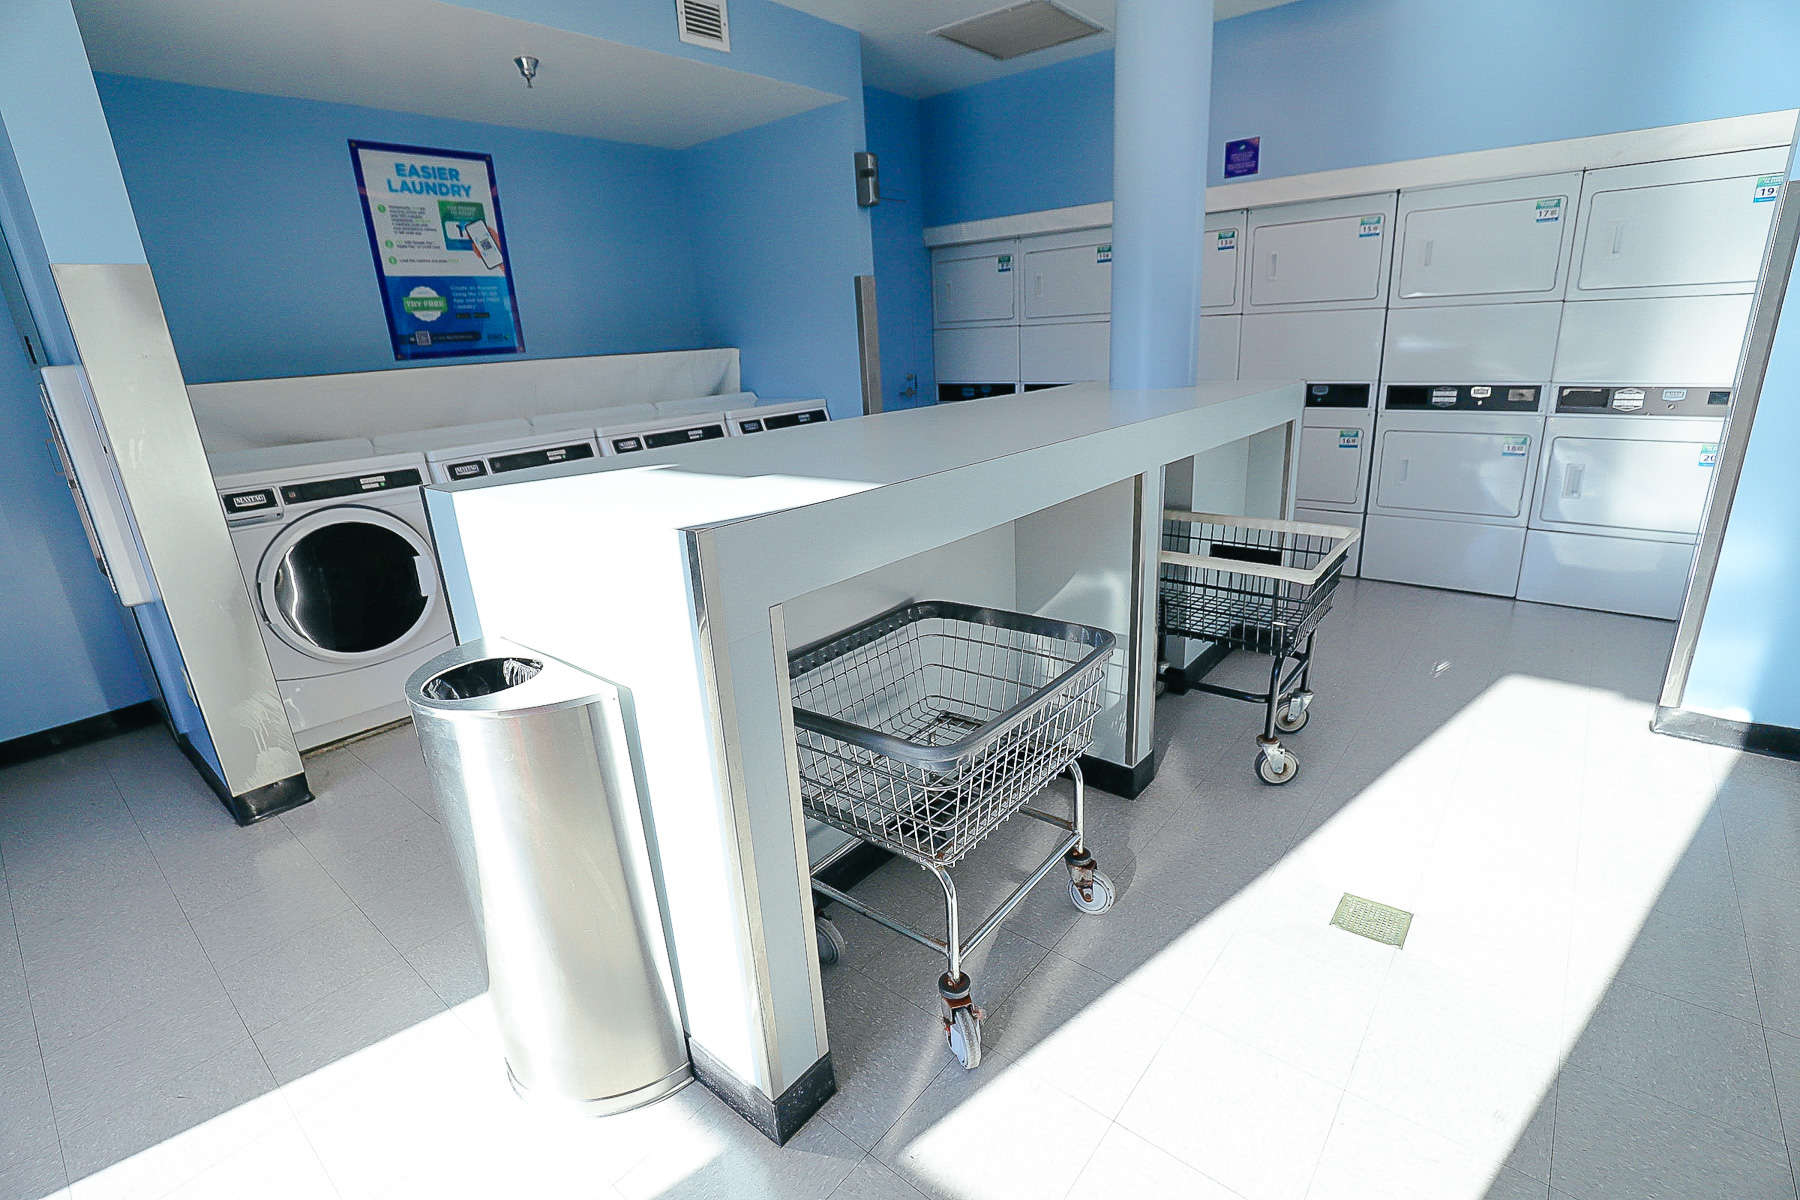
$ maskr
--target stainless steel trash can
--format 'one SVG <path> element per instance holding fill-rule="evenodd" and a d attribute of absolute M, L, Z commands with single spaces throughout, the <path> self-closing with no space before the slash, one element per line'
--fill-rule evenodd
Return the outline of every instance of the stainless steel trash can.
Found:
<path fill-rule="evenodd" d="M 596 1115 L 638 1107 L 679 1089 L 692 1079 L 617 690 L 612 685 L 555 659 L 497 639 L 480 639 L 438 656 L 411 676 L 406 691 L 432 779 L 481 928 L 489 970 L 489 985 L 512 1085 L 528 1099 L 558 1101 Z"/>

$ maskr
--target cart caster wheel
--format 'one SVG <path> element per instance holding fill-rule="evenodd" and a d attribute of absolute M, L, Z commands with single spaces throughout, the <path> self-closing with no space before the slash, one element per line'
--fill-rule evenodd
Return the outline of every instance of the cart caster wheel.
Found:
<path fill-rule="evenodd" d="M 973 1009 L 966 1006 L 955 1009 L 947 1027 L 947 1038 L 951 1051 L 965 1070 L 973 1070 L 979 1065 L 981 1058 L 980 1022 Z"/>
<path fill-rule="evenodd" d="M 1256 771 L 1259 778 L 1266 784 L 1279 786 L 1290 782 L 1298 775 L 1299 765 L 1297 757 L 1289 750 L 1279 747 L 1274 750 L 1260 753 L 1256 762 Z"/>
<path fill-rule="evenodd" d="M 1072 902 L 1082 912 L 1095 915 L 1105 913 L 1113 907 L 1116 899 L 1116 889 L 1108 877 L 1096 869 L 1088 889 L 1088 895 L 1084 896 L 1081 885 L 1071 879 L 1069 887 Z"/>
<path fill-rule="evenodd" d="M 1312 692 L 1303 692 L 1298 694 L 1289 700 L 1278 713 L 1275 723 L 1277 730 L 1283 733 L 1295 733 L 1303 729 L 1309 723 Z"/>
<path fill-rule="evenodd" d="M 847 942 L 840 930 L 829 918 L 815 916 L 815 921 L 818 955 L 821 965 L 830 966 L 839 962 L 847 948 Z"/>

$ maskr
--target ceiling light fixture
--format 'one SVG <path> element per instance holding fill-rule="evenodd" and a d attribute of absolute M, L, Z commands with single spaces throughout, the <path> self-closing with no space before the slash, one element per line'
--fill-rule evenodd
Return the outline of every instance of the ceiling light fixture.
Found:
<path fill-rule="evenodd" d="M 512 59 L 514 64 L 525 81 L 529 90 L 533 85 L 533 80 L 537 72 L 540 60 L 535 55 L 523 54 Z"/>

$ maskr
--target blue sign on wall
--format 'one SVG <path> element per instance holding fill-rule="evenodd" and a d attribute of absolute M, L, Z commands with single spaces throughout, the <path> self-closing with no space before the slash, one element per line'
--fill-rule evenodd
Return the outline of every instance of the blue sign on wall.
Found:
<path fill-rule="evenodd" d="M 486 155 L 351 140 L 350 147 L 395 356 L 399 360 L 452 356 L 518 353 L 524 349 L 490 156 Z"/>
<path fill-rule="evenodd" d="M 1229 179 L 1257 174 L 1259 169 L 1260 137 L 1228 141 L 1225 148 L 1224 176 Z"/>

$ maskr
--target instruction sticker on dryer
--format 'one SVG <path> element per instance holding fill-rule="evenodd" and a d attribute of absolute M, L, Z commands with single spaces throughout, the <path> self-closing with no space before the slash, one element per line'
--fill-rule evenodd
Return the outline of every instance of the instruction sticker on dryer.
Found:
<path fill-rule="evenodd" d="M 1528 455 L 1530 444 L 1530 436 L 1514 436 L 1503 438 L 1501 445 L 1501 453 L 1503 457 L 1523 457 Z"/>
<path fill-rule="evenodd" d="M 1560 196 L 1536 201 L 1535 206 L 1535 222 L 1540 223 L 1549 223 L 1561 221 L 1564 201 Z"/>
<path fill-rule="evenodd" d="M 1752 200 L 1756 203 L 1769 202 L 1775 200 L 1778 196 L 1785 177 L 1779 174 L 1759 176 L 1755 181 Z"/>
<path fill-rule="evenodd" d="M 1381 237 L 1383 228 L 1383 215 L 1378 214 L 1371 216 L 1367 216 L 1360 218 L 1358 238 Z"/>
<path fill-rule="evenodd" d="M 1711 468 L 1716 466 L 1718 455 L 1718 444 L 1714 443 L 1701 444 L 1698 462 L 1698 466 L 1702 468 Z"/>

